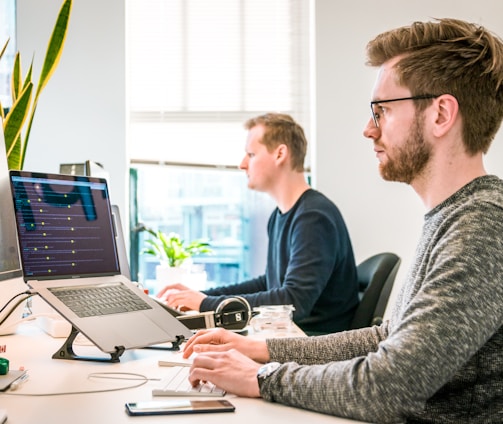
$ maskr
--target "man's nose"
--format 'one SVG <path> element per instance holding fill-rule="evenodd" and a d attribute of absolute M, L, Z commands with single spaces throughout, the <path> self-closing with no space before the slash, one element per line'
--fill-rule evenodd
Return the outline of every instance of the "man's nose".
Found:
<path fill-rule="evenodd" d="M 370 117 L 363 131 L 364 138 L 365 137 L 374 140 L 376 140 L 379 136 L 380 130 L 375 124 L 373 119 L 371 118 Z"/>

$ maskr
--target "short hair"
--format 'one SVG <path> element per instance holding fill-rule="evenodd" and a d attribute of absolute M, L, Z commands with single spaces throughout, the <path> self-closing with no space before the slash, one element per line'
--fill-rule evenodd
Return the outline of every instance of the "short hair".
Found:
<path fill-rule="evenodd" d="M 302 127 L 288 114 L 274 113 L 268 113 L 249 119 L 244 123 L 245 129 L 249 130 L 258 125 L 263 125 L 265 129 L 261 143 L 265 145 L 269 152 L 281 144 L 285 144 L 288 148 L 291 154 L 291 166 L 294 171 L 302 172 L 304 169 L 304 164 L 307 148 L 307 141 Z"/>
<path fill-rule="evenodd" d="M 426 94 L 440 95 L 449 93 L 457 99 L 463 126 L 463 141 L 466 151 L 472 155 L 479 152 L 486 153 L 500 126 L 503 118 L 503 41 L 498 37 L 479 25 L 455 19 L 437 19 L 433 22 L 418 22 L 380 34 L 367 45 L 367 64 L 371 66 L 379 66 L 393 58 L 401 56 L 395 67 L 399 80 L 399 84 L 410 89 L 412 96 Z M 414 103 L 418 109 L 424 109 L 431 101 L 420 100 Z"/>

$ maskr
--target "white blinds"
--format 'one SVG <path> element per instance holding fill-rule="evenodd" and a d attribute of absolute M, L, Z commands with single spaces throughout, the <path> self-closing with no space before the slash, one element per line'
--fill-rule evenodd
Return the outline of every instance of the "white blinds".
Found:
<path fill-rule="evenodd" d="M 128 56 L 129 68 L 128 87 L 131 125 L 130 130 L 130 156 L 133 161 L 160 161 L 228 165 L 237 165 L 242 157 L 244 144 L 243 122 L 248 118 L 267 111 L 280 111 L 292 114 L 309 131 L 309 0 L 129 0 L 128 17 Z"/>

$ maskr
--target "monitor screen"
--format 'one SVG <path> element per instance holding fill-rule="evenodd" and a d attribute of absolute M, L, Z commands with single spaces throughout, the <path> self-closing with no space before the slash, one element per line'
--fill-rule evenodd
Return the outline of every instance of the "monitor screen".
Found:
<path fill-rule="evenodd" d="M 0 281 L 8 280 L 22 275 L 17 239 L 16 224 L 15 222 L 14 211 L 10 186 L 5 144 L 2 125 L 0 125 L 0 219 Z"/>

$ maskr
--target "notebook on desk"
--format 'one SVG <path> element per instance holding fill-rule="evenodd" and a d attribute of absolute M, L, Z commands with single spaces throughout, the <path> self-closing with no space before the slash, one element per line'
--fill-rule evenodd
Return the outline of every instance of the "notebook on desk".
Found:
<path fill-rule="evenodd" d="M 102 351 L 116 355 L 123 350 L 167 342 L 175 342 L 191 336 L 192 332 L 120 273 L 119 261 L 108 189 L 106 180 L 97 177 L 10 171 L 10 179 L 14 201 L 18 235 L 24 279 L 42 298 L 71 323 L 75 330 L 83 334 Z M 103 305 L 101 313 L 89 309 L 102 305 L 97 296 L 105 290 L 107 299 L 119 304 Z M 97 293 L 89 294 L 90 289 Z"/>

